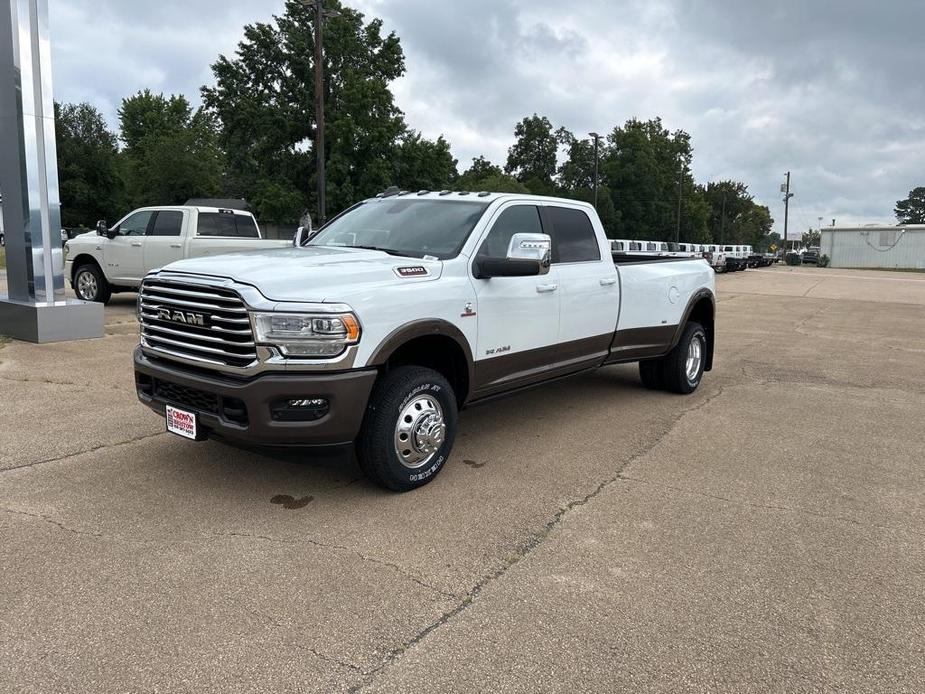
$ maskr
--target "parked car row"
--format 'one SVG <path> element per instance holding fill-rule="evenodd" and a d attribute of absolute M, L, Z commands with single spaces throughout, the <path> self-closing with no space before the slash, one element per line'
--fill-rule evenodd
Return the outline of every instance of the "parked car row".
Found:
<path fill-rule="evenodd" d="M 739 271 L 747 268 L 768 266 L 778 261 L 777 256 L 770 254 L 759 254 L 749 245 L 735 245 L 680 243 L 657 241 L 614 239 L 611 243 L 611 252 L 615 255 L 632 255 L 701 258 L 705 259 L 716 272 Z"/>

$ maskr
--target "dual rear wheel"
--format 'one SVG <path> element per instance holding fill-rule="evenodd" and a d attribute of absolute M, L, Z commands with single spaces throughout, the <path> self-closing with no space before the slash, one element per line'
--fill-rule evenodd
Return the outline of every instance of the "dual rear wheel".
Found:
<path fill-rule="evenodd" d="M 707 338 L 705 330 L 698 322 L 688 322 L 678 343 L 668 354 L 660 358 L 639 362 L 640 378 L 647 389 L 664 390 L 681 394 L 688 394 L 696 390 L 702 378 L 706 362 Z"/>

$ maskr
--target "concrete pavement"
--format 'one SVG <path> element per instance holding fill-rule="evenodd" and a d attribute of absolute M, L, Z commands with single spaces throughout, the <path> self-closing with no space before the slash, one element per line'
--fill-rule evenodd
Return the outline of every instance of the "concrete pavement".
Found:
<path fill-rule="evenodd" d="M 405 496 L 386 493 L 364 481 L 348 454 L 317 458 L 246 451 L 215 443 L 191 444 L 162 432 L 163 422 L 134 401 L 129 355 L 134 342 L 133 295 L 116 297 L 103 340 L 40 346 L 11 343 L 0 352 L 0 691 L 511 691 L 853 691 L 922 691 L 925 687 L 925 509 L 923 494 L 925 367 L 923 363 L 925 286 L 918 275 L 777 267 L 719 277 L 717 367 L 689 398 L 645 391 L 631 366 L 614 367 L 464 412 L 452 462 L 433 484 Z"/>

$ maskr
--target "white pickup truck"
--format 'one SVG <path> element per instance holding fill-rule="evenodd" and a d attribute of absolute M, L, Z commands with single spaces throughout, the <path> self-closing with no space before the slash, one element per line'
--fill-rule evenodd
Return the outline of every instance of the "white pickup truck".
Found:
<path fill-rule="evenodd" d="M 228 253 L 234 251 L 276 248 L 293 245 L 291 240 L 263 240 L 255 219 L 249 212 L 211 207 L 185 206 L 142 207 L 130 213 L 109 229 L 104 222 L 98 223 L 96 232 L 82 234 L 65 243 L 65 273 L 78 297 L 87 301 L 108 302 L 112 293 L 136 290 L 147 272 L 180 259 Z"/>
<path fill-rule="evenodd" d="M 355 443 L 358 460 L 368 476 L 392 490 L 407 490 L 429 482 L 444 467 L 453 445 L 459 409 L 547 381 L 615 363 L 638 362 L 645 386 L 683 394 L 693 392 L 712 365 L 714 344 L 714 272 L 703 259 L 614 255 L 592 206 L 576 201 L 525 195 L 420 191 L 364 200 L 333 219 L 297 248 L 178 261 L 146 277 L 139 293 L 140 343 L 133 356 L 138 399 L 167 418 L 167 430 L 195 440 L 215 436 L 251 444 L 303 446 Z"/>

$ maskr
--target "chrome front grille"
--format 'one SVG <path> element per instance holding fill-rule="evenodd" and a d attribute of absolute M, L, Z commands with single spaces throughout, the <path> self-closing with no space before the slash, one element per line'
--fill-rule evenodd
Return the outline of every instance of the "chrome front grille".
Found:
<path fill-rule="evenodd" d="M 231 289 L 151 278 L 142 283 L 139 300 L 139 314 L 143 344 L 161 354 L 221 367 L 243 368 L 252 365 L 257 359 L 254 338 L 246 306 L 239 295 Z"/>

